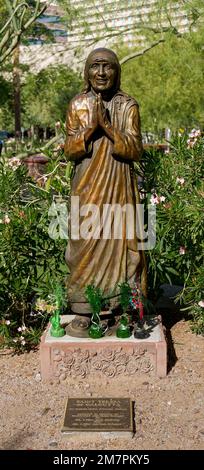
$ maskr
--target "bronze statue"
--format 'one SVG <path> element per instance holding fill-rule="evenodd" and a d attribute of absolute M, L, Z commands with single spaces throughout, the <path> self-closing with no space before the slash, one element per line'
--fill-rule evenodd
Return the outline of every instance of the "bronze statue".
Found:
<path fill-rule="evenodd" d="M 68 108 L 66 125 L 67 135 L 65 145 L 65 154 L 69 160 L 75 162 L 75 172 L 72 182 L 72 196 L 79 196 L 79 206 L 93 204 L 99 207 L 101 218 L 104 204 L 117 205 L 131 204 L 135 208 L 138 197 L 137 185 L 132 172 L 133 162 L 139 160 L 143 149 L 141 135 L 139 110 L 137 102 L 120 89 L 121 68 L 116 54 L 109 49 L 99 48 L 90 53 L 85 64 L 85 90 L 73 99 Z M 136 235 L 131 239 L 127 239 L 124 219 L 121 239 L 108 238 L 104 239 L 101 232 L 95 238 L 85 239 L 81 236 L 77 239 L 70 239 L 66 251 L 66 261 L 70 270 L 70 275 L 68 291 L 72 310 L 76 315 L 71 326 L 73 336 L 81 336 L 80 329 L 87 328 L 89 324 L 90 307 L 85 298 L 84 291 L 87 285 L 93 284 L 107 294 L 122 282 L 128 281 L 130 286 L 134 284 L 136 276 L 144 274 L 144 255 L 138 251 Z M 80 223 L 84 221 L 90 214 L 80 215 Z M 145 295 L 145 285 L 143 276 L 143 291 Z M 117 297 L 111 303 L 117 305 Z"/>

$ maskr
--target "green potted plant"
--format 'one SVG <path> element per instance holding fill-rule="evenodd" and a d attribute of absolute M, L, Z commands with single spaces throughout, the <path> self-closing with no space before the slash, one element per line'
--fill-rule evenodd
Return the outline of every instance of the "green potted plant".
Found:
<path fill-rule="evenodd" d="M 91 307 L 92 313 L 91 321 L 91 325 L 89 328 L 88 333 L 90 337 L 94 339 L 101 338 L 103 335 L 103 330 L 101 325 L 100 324 L 100 316 L 99 316 L 102 306 L 103 301 L 103 297 L 101 289 L 98 288 L 93 285 L 88 285 L 85 290 L 85 295 Z"/>

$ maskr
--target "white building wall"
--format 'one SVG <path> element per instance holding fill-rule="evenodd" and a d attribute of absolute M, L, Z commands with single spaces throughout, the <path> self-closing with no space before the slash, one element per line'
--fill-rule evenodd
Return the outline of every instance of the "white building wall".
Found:
<path fill-rule="evenodd" d="M 76 15 L 72 22 L 71 27 L 67 32 L 67 37 L 63 42 L 52 45 L 34 45 L 21 48 L 21 59 L 23 63 L 27 63 L 33 71 L 37 71 L 51 64 L 68 64 L 75 69 L 82 68 L 84 62 L 84 58 L 90 50 L 94 48 L 108 45 L 110 47 L 114 41 L 122 40 L 130 47 L 137 45 L 142 47 L 145 43 L 143 31 L 138 34 L 138 29 L 139 25 L 155 25 L 156 19 L 154 13 L 157 9 L 158 2 L 162 4 L 161 0 L 70 0 L 70 6 L 76 10 Z M 173 3 L 170 12 L 173 24 L 181 32 L 187 31 L 188 26 L 188 19 L 177 3 Z M 57 13 L 58 9 L 54 0 L 45 15 L 53 15 Z M 168 26 L 169 24 L 165 14 L 163 14 L 164 19 L 161 26 Z M 114 34 L 109 40 L 106 36 Z M 137 29 L 137 36 L 133 33 Z M 101 40 L 96 41 L 97 37 Z"/>

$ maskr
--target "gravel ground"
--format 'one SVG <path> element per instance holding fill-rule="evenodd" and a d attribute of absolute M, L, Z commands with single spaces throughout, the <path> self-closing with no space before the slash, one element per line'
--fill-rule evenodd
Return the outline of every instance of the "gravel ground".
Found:
<path fill-rule="evenodd" d="M 167 334 L 169 345 L 169 372 L 166 378 L 161 379 L 144 375 L 131 377 L 128 382 L 127 377 L 107 380 L 96 380 L 89 377 L 83 380 L 71 379 L 67 382 L 48 384 L 42 383 L 40 373 L 39 351 L 27 353 L 17 356 L 8 351 L 0 351 L 1 383 L 0 388 L 1 392 L 0 409 L 1 416 L 0 449 L 16 450 L 21 449 L 60 449 L 64 450 L 111 449 L 149 450 L 154 449 L 191 449 L 198 450 L 204 448 L 204 338 L 191 333 L 188 322 L 180 320 L 172 326 L 168 325 Z M 71 436 L 62 435 L 61 431 L 67 397 L 129 397 L 135 402 L 136 432 L 134 438 L 113 438 L 109 439 L 93 434 L 92 439 L 86 439 L 83 435 Z"/>

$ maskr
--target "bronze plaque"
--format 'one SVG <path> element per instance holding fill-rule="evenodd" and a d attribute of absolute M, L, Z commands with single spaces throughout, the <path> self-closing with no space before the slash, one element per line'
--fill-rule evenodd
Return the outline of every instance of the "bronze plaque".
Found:
<path fill-rule="evenodd" d="M 117 431 L 129 432 L 133 432 L 133 408 L 131 400 L 127 398 L 69 398 L 67 404 L 62 432 L 69 432 L 76 431 L 80 432 L 84 431 L 88 432 L 92 431 L 105 432 Z"/>

